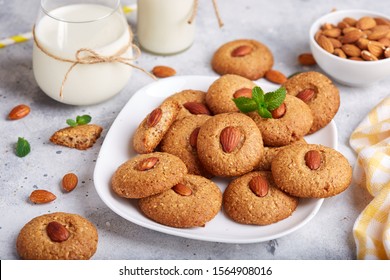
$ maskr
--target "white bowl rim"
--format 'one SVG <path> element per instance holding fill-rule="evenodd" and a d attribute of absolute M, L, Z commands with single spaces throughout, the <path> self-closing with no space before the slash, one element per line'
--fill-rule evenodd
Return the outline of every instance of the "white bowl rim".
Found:
<path fill-rule="evenodd" d="M 326 51 L 321 47 L 319 45 L 314 38 L 314 35 L 317 31 L 319 26 L 321 26 L 320 22 L 325 23 L 327 18 L 333 15 L 340 15 L 344 14 L 353 17 L 353 13 L 365 14 L 369 16 L 375 16 L 382 17 L 389 20 L 390 17 L 382 13 L 376 12 L 374 11 L 359 9 L 346 10 L 342 10 L 332 11 L 320 17 L 311 24 L 309 32 L 310 40 L 316 48 L 320 49 L 320 51 L 333 59 L 337 61 L 342 61 L 345 63 L 353 65 L 361 65 L 369 63 L 372 64 L 382 64 L 390 62 L 390 58 L 382 59 L 375 61 L 359 61 L 342 58 L 335 55 L 331 54 Z"/>

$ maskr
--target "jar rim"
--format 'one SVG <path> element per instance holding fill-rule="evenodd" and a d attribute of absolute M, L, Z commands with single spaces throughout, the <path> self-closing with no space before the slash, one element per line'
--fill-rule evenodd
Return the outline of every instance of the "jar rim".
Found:
<path fill-rule="evenodd" d="M 98 18 L 91 19 L 78 21 L 74 20 L 69 20 L 53 15 L 52 11 L 58 8 L 67 6 L 69 5 L 65 5 L 59 6 L 53 9 L 49 10 L 45 7 L 45 5 L 48 0 L 41 0 L 41 4 L 40 5 L 43 12 L 48 16 L 54 19 L 55 20 L 60 21 L 66 23 L 89 23 L 98 21 L 107 18 L 116 12 L 120 7 L 120 0 L 113 0 L 113 7 L 109 6 L 105 6 L 111 9 L 111 11 L 104 15 Z M 80 4 L 82 4 L 82 1 L 79 1 Z"/>

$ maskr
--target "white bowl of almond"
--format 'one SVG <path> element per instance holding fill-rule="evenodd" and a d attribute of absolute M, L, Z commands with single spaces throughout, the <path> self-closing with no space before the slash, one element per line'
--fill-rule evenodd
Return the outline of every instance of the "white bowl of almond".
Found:
<path fill-rule="evenodd" d="M 340 10 L 325 15 L 315 21 L 310 28 L 310 45 L 311 51 L 318 65 L 330 76 L 339 83 L 350 86 L 366 86 L 390 76 L 390 22 L 389 17 L 380 13 L 361 10 Z"/>

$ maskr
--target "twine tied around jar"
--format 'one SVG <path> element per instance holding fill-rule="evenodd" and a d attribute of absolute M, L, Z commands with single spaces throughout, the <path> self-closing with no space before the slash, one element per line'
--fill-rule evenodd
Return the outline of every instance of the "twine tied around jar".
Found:
<path fill-rule="evenodd" d="M 212 0 L 213 5 L 214 9 L 218 22 L 220 29 L 224 24 L 220 16 L 218 7 L 216 1 L 217 0 Z M 193 11 L 189 20 L 188 21 L 189 24 L 192 24 L 196 16 L 198 8 L 199 2 L 199 0 L 194 0 L 194 6 Z"/>
<path fill-rule="evenodd" d="M 48 56 L 56 60 L 64 62 L 73 63 L 67 71 L 62 82 L 60 90 L 60 98 L 63 98 L 63 90 L 66 82 L 70 73 L 74 67 L 80 64 L 88 64 L 107 63 L 111 63 L 116 62 L 124 64 L 142 71 L 154 79 L 157 79 L 154 75 L 142 68 L 131 63 L 133 61 L 137 59 L 141 55 L 141 51 L 138 46 L 132 43 L 133 37 L 133 33 L 129 25 L 129 32 L 130 34 L 128 43 L 118 51 L 114 54 L 109 56 L 102 55 L 92 49 L 88 48 L 81 48 L 75 52 L 75 59 L 66 59 L 55 55 L 51 53 L 41 45 L 38 41 L 36 37 L 35 30 L 35 24 L 32 31 L 33 37 L 34 42 L 39 49 Z M 132 58 L 121 57 L 130 47 L 134 49 L 136 54 Z"/>

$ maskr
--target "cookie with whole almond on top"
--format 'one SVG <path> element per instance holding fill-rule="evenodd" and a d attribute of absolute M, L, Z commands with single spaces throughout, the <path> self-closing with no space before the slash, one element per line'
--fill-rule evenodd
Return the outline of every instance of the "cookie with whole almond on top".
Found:
<path fill-rule="evenodd" d="M 339 152 L 331 148 L 317 144 L 306 144 L 304 145 L 292 145 L 287 148 L 281 150 L 273 160 L 271 166 L 271 170 L 277 186 L 284 191 L 294 196 L 305 198 L 325 198 L 336 195 L 347 189 L 351 182 L 352 178 L 352 169 L 347 159 Z"/>
<path fill-rule="evenodd" d="M 148 114 L 137 128 L 133 137 L 132 141 L 133 147 L 136 152 L 141 154 L 150 153 L 154 151 L 160 142 L 163 138 L 165 134 L 176 119 L 180 111 L 180 106 L 176 101 L 172 100 L 167 100 Z"/>
<path fill-rule="evenodd" d="M 339 90 L 328 77 L 318 72 L 310 71 L 311 72 L 306 72 L 295 75 L 288 79 L 283 85 L 286 88 L 287 94 L 295 96 L 300 99 L 308 105 L 313 115 L 313 123 L 310 129 L 309 134 L 313 133 L 326 126 L 334 117 L 338 111 L 340 104 Z"/>
<path fill-rule="evenodd" d="M 298 205 L 298 199 L 284 192 L 277 187 L 272 176 L 271 172 L 267 171 L 248 173 L 230 182 L 223 195 L 223 209 L 228 216 L 235 221 L 242 224 L 261 225 L 268 225 L 282 220 L 289 217 L 296 209 Z"/>
<path fill-rule="evenodd" d="M 264 76 L 266 72 L 272 68 L 274 62 L 272 53 L 268 47 L 259 41 L 246 39 L 241 39 L 228 42 L 219 47 L 212 57 L 211 65 L 214 71 L 221 75 L 230 74 L 234 74 L 239 75 L 251 80 L 256 80 Z"/>

